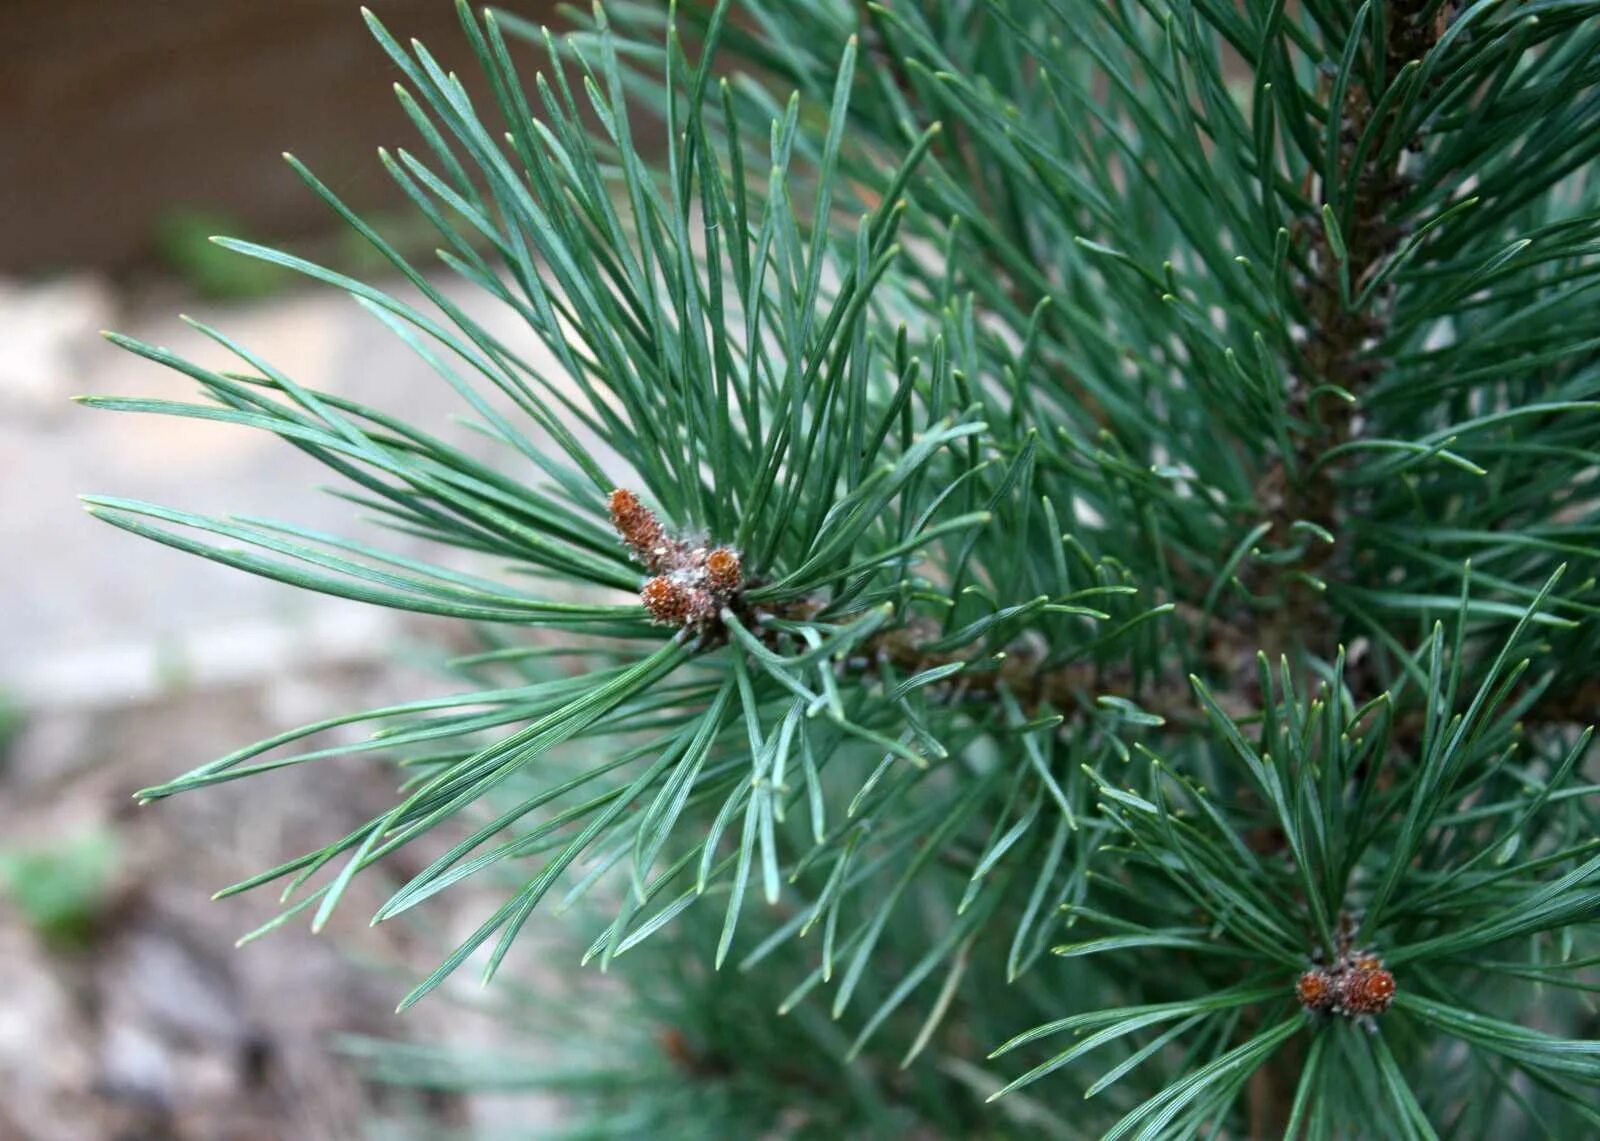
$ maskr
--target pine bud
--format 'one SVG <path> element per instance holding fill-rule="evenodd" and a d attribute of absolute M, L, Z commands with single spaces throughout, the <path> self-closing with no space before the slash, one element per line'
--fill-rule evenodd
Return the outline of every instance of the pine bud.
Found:
<path fill-rule="evenodd" d="M 1386 1011 L 1392 1003 L 1396 990 L 1395 978 L 1388 970 L 1380 968 L 1356 969 L 1346 972 L 1342 980 L 1340 1004 L 1346 1014 L 1353 1015 L 1375 1015 Z"/>
<path fill-rule="evenodd" d="M 610 493 L 609 504 L 613 525 L 638 559 L 650 570 L 658 571 L 664 568 L 672 547 L 656 515 L 642 504 L 633 492 L 618 487 Z"/>
<path fill-rule="evenodd" d="M 678 626 L 700 625 L 709 621 L 717 614 L 718 605 L 708 591 L 690 582 L 683 581 L 679 575 L 661 575 L 647 580 L 640 592 L 640 597 L 655 621 L 660 624 Z"/>
<path fill-rule="evenodd" d="M 1324 1014 L 1333 1009 L 1338 1000 L 1340 987 L 1332 972 L 1324 968 L 1317 967 L 1304 972 L 1297 980 L 1295 989 L 1297 999 L 1304 1008 Z"/>
<path fill-rule="evenodd" d="M 683 625 L 688 619 L 692 602 L 689 589 L 667 576 L 658 576 L 647 580 L 639 594 L 647 609 L 658 623 L 672 625 Z"/>
<path fill-rule="evenodd" d="M 717 596 L 725 598 L 735 593 L 742 584 L 741 562 L 738 553 L 730 547 L 718 547 L 707 554 L 705 562 L 705 574 L 708 586 Z"/>
<path fill-rule="evenodd" d="M 701 538 L 691 542 L 667 534 L 656 515 L 643 505 L 632 491 L 618 487 L 609 494 L 609 507 L 614 527 L 639 560 L 656 576 L 645 582 L 639 596 L 656 623 L 683 627 L 714 628 L 722 607 L 732 601 L 743 584 L 741 557 L 733 547 L 718 547 L 707 551 Z"/>
<path fill-rule="evenodd" d="M 1389 1008 L 1396 992 L 1395 978 L 1383 965 L 1381 958 L 1370 951 L 1351 949 L 1347 941 L 1332 966 L 1316 966 L 1301 974 L 1295 984 L 1296 998 L 1305 1009 L 1319 1013 L 1335 1013 L 1351 1018 L 1381 1014 Z"/>

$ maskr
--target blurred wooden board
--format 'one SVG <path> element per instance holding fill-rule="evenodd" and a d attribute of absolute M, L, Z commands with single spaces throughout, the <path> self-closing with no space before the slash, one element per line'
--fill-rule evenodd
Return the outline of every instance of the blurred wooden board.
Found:
<path fill-rule="evenodd" d="M 359 208 L 392 203 L 399 197 L 374 156 L 377 144 L 412 144 L 415 135 L 395 101 L 391 85 L 400 75 L 368 34 L 356 0 L 0 0 L 0 273 L 40 273 L 82 266 L 122 269 L 150 260 L 161 225 L 187 212 L 222 213 L 253 233 L 275 236 L 327 228 L 328 214 L 283 163 L 280 152 L 291 150 Z M 366 0 L 398 39 L 420 38 L 445 64 L 469 72 L 470 57 L 451 0 Z M 507 0 L 512 9 L 549 19 L 554 4 L 541 0 Z"/>

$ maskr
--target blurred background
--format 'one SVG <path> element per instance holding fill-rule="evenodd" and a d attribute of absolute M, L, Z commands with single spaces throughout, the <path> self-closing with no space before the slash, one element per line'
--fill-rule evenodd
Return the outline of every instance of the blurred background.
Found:
<path fill-rule="evenodd" d="M 368 36 L 353 0 L 0 0 L 0 461 L 0 1056 L 0 1140 L 353 1138 L 398 1096 L 361 1083 L 336 1052 L 339 1036 L 366 1033 L 448 1042 L 482 1035 L 464 1008 L 433 1001 L 396 1020 L 392 1004 L 483 909 L 470 890 L 447 893 L 417 926 L 365 924 L 386 883 L 361 883 L 322 938 L 299 922 L 238 950 L 233 941 L 276 913 L 273 891 L 211 903 L 212 891 L 342 834 L 390 803 L 395 778 L 380 765 L 353 761 L 306 767 L 141 808 L 130 794 L 280 729 L 331 714 L 440 690 L 433 663 L 448 632 L 374 608 L 298 592 L 147 543 L 94 522 L 76 506 L 77 493 L 113 493 L 198 511 L 258 514 L 344 528 L 351 509 L 314 488 L 324 474 L 277 440 L 224 426 L 88 411 L 69 402 L 80 392 L 188 399 L 189 383 L 104 343 L 106 327 L 215 363 L 218 352 L 176 318 L 190 312 L 256 348 L 304 384 L 394 408 L 442 431 L 456 401 L 397 340 L 346 298 L 222 251 L 205 240 L 217 232 L 277 244 L 364 276 L 382 273 L 279 158 L 288 148 L 400 244 L 423 242 L 374 156 L 376 145 L 410 142 L 410 128 L 391 94 L 394 71 Z M 367 0 L 396 35 L 422 38 L 446 64 L 467 66 L 451 0 Z M 399 1107 L 425 1136 L 512 1114 L 525 1131 L 543 1110 L 494 1108 L 439 1094 Z M 553 20 L 552 4 L 513 0 L 520 13 Z"/>

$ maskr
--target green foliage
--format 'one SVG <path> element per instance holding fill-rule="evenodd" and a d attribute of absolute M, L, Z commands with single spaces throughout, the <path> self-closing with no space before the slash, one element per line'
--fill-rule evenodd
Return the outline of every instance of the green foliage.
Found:
<path fill-rule="evenodd" d="M 720 934 L 720 916 L 696 907 L 619 962 L 603 981 L 623 983 L 620 991 L 591 976 L 575 981 L 575 993 L 534 985 L 498 984 L 489 1002 L 508 1039 L 493 1048 L 466 1049 L 368 1039 L 347 1039 L 342 1046 L 368 1080 L 402 1088 L 505 1095 L 557 1095 L 569 1108 L 560 1130 L 539 1130 L 538 1136 L 703 1138 L 746 1136 L 769 1127 L 796 1138 L 937 1136 L 1070 1138 L 1075 1135 L 1068 1121 L 1025 1092 L 991 1107 L 982 1102 L 995 1084 L 971 1061 L 902 1066 L 902 1053 L 868 1054 L 845 1061 L 850 1035 L 817 1004 L 801 1004 L 786 1018 L 773 1017 L 787 974 L 806 968 L 802 946 L 788 942 L 760 967 L 730 978 L 709 968 Z M 961 1018 L 974 1034 L 1003 1034 L 1005 1024 L 1040 999 L 1001 992 L 987 1005 L 962 1006 Z M 925 950 L 922 932 L 908 926 L 886 932 L 889 954 L 915 958 Z M 873 975 L 862 982 L 870 1002 L 886 997 L 896 980 Z M 894 1030 L 911 1042 L 924 1019 L 905 1010 L 894 1021 Z M 437 1136 L 428 1125 L 419 1136 Z"/>
<path fill-rule="evenodd" d="M 240 359 L 239 372 L 204 369 L 166 348 L 113 339 L 198 383 L 206 402 L 91 398 L 98 407 L 215 419 L 272 431 L 345 478 L 341 493 L 389 527 L 473 555 L 434 563 L 271 519 L 218 518 L 103 496 L 90 509 L 130 532 L 295 586 L 479 623 L 489 646 L 455 663 L 462 691 L 291 729 L 140 794 L 148 801 L 335 755 L 397 758 L 406 777 L 392 810 L 227 892 L 287 880 L 284 913 L 322 925 L 354 876 L 437 831 L 446 847 L 376 912 L 390 920 L 471 876 L 499 887 L 504 903 L 400 1004 L 414 1003 L 475 955 L 496 975 L 543 904 L 605 914 L 583 957 L 637 979 L 635 1015 L 598 1029 L 578 1011 L 557 1071 L 363 1048 L 387 1079 L 567 1089 L 596 1112 L 583 1136 L 680 1131 L 704 1092 L 723 1130 L 866 1135 L 1574 1136 L 1592 1130 L 1600 1063 L 1591 1016 L 1600 870 L 1587 724 L 1600 645 L 1600 340 L 1596 323 L 1600 5 L 1582 2 L 1221 4 L 991 0 L 874 6 L 746 0 L 737 7 L 598 6 L 560 39 L 509 14 L 461 15 L 492 98 L 482 106 L 418 44 L 404 45 L 368 16 L 422 143 L 379 158 L 438 236 L 442 268 L 518 314 L 556 365 L 527 360 L 297 163 L 295 170 L 422 300 L 250 242 L 222 246 L 351 295 L 460 395 L 495 462 L 387 411 L 302 387 L 256 350 L 196 326 Z M 684 625 L 634 597 L 646 574 L 607 517 L 608 471 L 622 470 L 674 537 L 738 551 L 743 581 L 714 614 Z M 1358 949 L 1394 973 L 1394 1004 L 1360 1016 L 1301 1009 L 1295 978 Z M 312 740 L 349 724 L 374 730 L 353 746 Z M 1078 1039 L 1031 1064 L 1035 1043 L 1071 1031 Z"/>
<path fill-rule="evenodd" d="M 1521 979 L 1552 988 L 1592 989 L 1564 972 L 1577 964 L 1547 961 L 1544 937 L 1593 916 L 1600 872 L 1596 786 L 1570 780 L 1590 742 L 1588 730 L 1566 749 L 1524 740 L 1517 719 L 1530 700 L 1508 701 L 1503 683 L 1530 663 L 1511 663 L 1516 634 L 1463 712 L 1431 703 L 1411 765 L 1396 766 L 1388 697 L 1356 708 L 1342 663 L 1304 700 L 1294 694 L 1286 665 L 1279 695 L 1263 657 L 1261 687 L 1269 701 L 1253 743 L 1196 678 L 1194 683 L 1222 747 L 1203 749 L 1184 764 L 1154 757 L 1143 793 L 1101 784 L 1102 809 L 1124 872 L 1103 902 L 1073 909 L 1074 942 L 1053 949 L 1065 957 L 1148 954 L 1151 970 L 1174 951 L 1190 963 L 1189 997 L 1151 1003 L 1148 987 L 1135 991 L 1138 1002 L 1058 1019 L 1011 1039 L 997 1054 L 1064 1031 L 1097 1031 L 1017 1078 L 1007 1089 L 1028 1084 L 1139 1029 L 1171 1026 L 1161 1041 L 1194 1039 L 1243 1044 L 1131 1110 L 1111 1131 L 1187 1135 L 1223 1113 L 1253 1071 L 1292 1035 L 1310 1030 L 1288 1135 L 1366 1133 L 1376 1103 L 1402 1136 L 1431 1136 L 1430 1124 L 1495 1119 L 1495 1097 L 1484 1094 L 1516 1073 L 1571 1104 L 1545 1110 L 1578 1132 L 1600 1125 L 1582 1085 L 1600 1080 L 1600 1042 L 1575 1042 L 1494 1019 L 1518 1010 L 1502 996 L 1526 994 Z M 1379 1035 L 1355 1034 L 1346 1019 L 1301 1011 L 1292 983 L 1307 964 L 1307 932 L 1328 962 L 1343 940 L 1380 951 L 1402 987 Z M 1449 661 L 1441 628 L 1418 655 L 1443 697 L 1459 683 L 1459 661 Z M 1451 1037 L 1479 1048 L 1468 1080 L 1409 1085 L 1406 1073 L 1447 1073 Z M 1109 1084 L 1146 1059 L 1136 1051 L 1096 1085 Z M 1260 1009 L 1259 1025 L 1240 1033 L 1244 1009 Z M 1346 935 L 1341 918 L 1354 906 L 1362 918 Z"/>
<path fill-rule="evenodd" d="M 0 880 L 21 916 L 44 938 L 58 947 L 71 948 L 85 944 L 92 936 L 94 925 L 106 900 L 115 866 L 116 846 L 111 834 L 101 831 L 88 831 L 50 844 L 0 849 Z"/>
<path fill-rule="evenodd" d="M 0 767 L 4 766 L 26 725 L 26 716 L 19 702 L 0 689 Z"/>
<path fill-rule="evenodd" d="M 293 283 L 293 277 L 275 266 L 231 257 L 211 243 L 211 235 L 235 228 L 233 220 L 208 210 L 182 209 L 169 212 L 157 224 L 155 238 L 156 248 L 161 261 L 202 297 L 226 301 L 252 300 L 278 292 Z"/>

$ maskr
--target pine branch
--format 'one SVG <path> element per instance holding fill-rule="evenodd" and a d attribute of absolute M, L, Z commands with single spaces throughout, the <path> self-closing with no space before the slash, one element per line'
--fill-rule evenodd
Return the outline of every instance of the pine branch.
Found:
<path fill-rule="evenodd" d="M 1600 321 L 1600 215 L 1586 162 L 1600 152 L 1600 3 L 1475 4 L 1445 26 L 1446 4 L 1061 4 L 745 0 L 713 6 L 598 5 L 566 36 L 460 4 L 464 31 L 491 89 L 482 107 L 428 52 L 371 22 L 423 144 L 381 161 L 440 237 L 442 269 L 519 318 L 565 375 L 545 375 L 297 164 L 298 174 L 422 296 L 416 303 L 286 253 L 227 243 L 354 297 L 461 397 L 498 463 L 377 409 L 304 387 L 256 352 L 202 327 L 243 369 L 218 373 L 154 345 L 118 343 L 197 382 L 202 401 L 91 400 L 117 410 L 190 416 L 271 431 L 356 486 L 341 492 L 392 529 L 468 552 L 473 570 L 271 520 L 220 518 L 101 496 L 90 509 L 122 529 L 285 584 L 475 622 L 486 644 L 450 667 L 466 691 L 324 719 L 218 758 L 142 795 L 151 800 L 335 756 L 397 759 L 404 781 L 389 811 L 224 893 L 286 880 L 285 909 L 256 935 L 307 912 L 322 926 L 354 877 L 453 824 L 459 830 L 377 910 L 388 921 L 472 876 L 504 898 L 401 1006 L 434 992 L 480 949 L 494 976 L 540 909 L 605 908 L 582 959 L 620 970 L 643 954 L 674 980 L 668 998 L 573 1040 L 600 1044 L 600 1061 L 520 1080 L 583 1089 L 595 1135 L 743 1134 L 793 1117 L 832 1134 L 972 1136 L 1004 1124 L 1031 1135 L 1249 1133 L 1471 1133 L 1543 1120 L 1600 1127 L 1587 1096 L 1600 1071 L 1571 999 L 1589 993 L 1600 880 L 1588 735 L 1560 721 L 1594 699 L 1583 666 L 1600 654 Z M 399 1079 L 471 1085 L 472 1071 L 416 1054 L 391 1060 Z M 980 1061 L 1070 1031 L 1068 1048 L 1032 1064 Z M 637 143 L 641 113 L 660 121 L 659 163 Z M 311 740 L 353 724 L 374 729 L 352 745 Z M 550 61 L 530 79 L 515 54 L 530 44 Z M 1524 1027 L 1533 982 L 1545 1033 Z"/>
<path fill-rule="evenodd" d="M 1389 333 L 1393 286 L 1381 290 L 1365 307 L 1358 302 L 1381 267 L 1396 253 L 1408 228 L 1390 219 L 1408 187 L 1402 164 L 1418 148 L 1418 136 L 1400 139 L 1400 100 L 1384 102 L 1385 82 L 1394 83 L 1429 52 L 1444 30 L 1448 6 L 1423 0 L 1403 0 L 1382 5 L 1383 39 L 1363 69 L 1352 54 L 1338 70 L 1323 76 L 1324 92 L 1344 96 L 1328 115 L 1337 117 L 1336 162 L 1320 175 L 1323 207 L 1318 214 L 1296 220 L 1299 234 L 1310 239 L 1309 269 L 1295 283 L 1305 328 L 1288 397 L 1291 412 L 1305 427 L 1292 452 L 1269 467 L 1262 483 L 1261 502 L 1274 506 L 1270 518 L 1277 533 L 1286 534 L 1296 521 L 1310 523 L 1331 535 L 1345 531 L 1350 511 L 1360 509 L 1334 482 L 1342 464 L 1323 457 L 1356 439 L 1360 394 L 1385 366 L 1374 350 Z M 1332 658 L 1341 633 L 1320 587 L 1324 576 L 1348 574 L 1348 556 L 1335 566 L 1333 544 L 1312 544 L 1300 562 L 1277 566 L 1271 588 L 1285 600 L 1260 626 L 1260 644 L 1271 657 L 1301 647 L 1324 659 Z M 1350 30 L 1351 45 L 1361 42 L 1360 20 Z M 1308 168 L 1307 198 L 1314 199 Z M 1340 201 L 1347 186 L 1350 200 Z"/>

